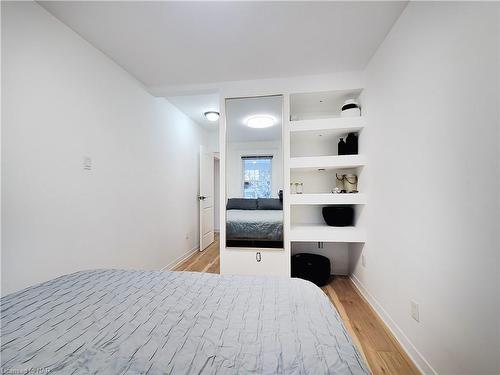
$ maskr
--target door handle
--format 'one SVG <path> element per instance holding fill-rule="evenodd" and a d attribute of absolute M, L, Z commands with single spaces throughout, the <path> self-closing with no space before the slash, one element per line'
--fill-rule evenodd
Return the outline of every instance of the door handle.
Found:
<path fill-rule="evenodd" d="M 201 202 L 201 200 L 205 200 L 207 198 L 204 196 L 199 196 L 198 198 Z"/>

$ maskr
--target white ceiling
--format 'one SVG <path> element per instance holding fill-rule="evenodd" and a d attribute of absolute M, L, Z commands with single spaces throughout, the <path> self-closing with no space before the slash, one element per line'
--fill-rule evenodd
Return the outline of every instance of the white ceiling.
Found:
<path fill-rule="evenodd" d="M 183 112 L 194 121 L 198 124 L 209 130 L 214 130 L 218 128 L 218 121 L 214 122 L 210 122 L 205 118 L 204 113 L 210 111 L 214 111 L 219 112 L 219 94 L 204 94 L 202 95 L 195 95 L 175 96 L 167 98 L 170 102 Z"/>
<path fill-rule="evenodd" d="M 226 102 L 226 122 L 227 126 L 226 133 L 228 142 L 260 142 L 281 140 L 282 130 L 282 106 L 283 100 L 282 96 L 269 96 L 267 97 L 244 98 L 238 99 L 228 99 Z M 245 121 L 249 116 L 264 115 L 272 116 L 276 121 L 274 126 L 262 129 L 257 129 L 248 127 Z"/>
<path fill-rule="evenodd" d="M 95 1 L 45 1 L 40 4 L 137 78 L 149 88 L 153 88 L 226 81 L 310 75 L 360 70 L 364 68 L 404 8 L 406 2 L 182 2 Z"/>

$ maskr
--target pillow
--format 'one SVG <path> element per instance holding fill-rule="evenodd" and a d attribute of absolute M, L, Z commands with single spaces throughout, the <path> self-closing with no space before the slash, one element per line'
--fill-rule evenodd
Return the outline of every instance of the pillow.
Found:
<path fill-rule="evenodd" d="M 229 210 L 235 209 L 242 210 L 256 210 L 257 208 L 257 199 L 235 198 L 229 198 L 227 204 L 226 209 Z"/>
<path fill-rule="evenodd" d="M 281 210 L 283 209 L 282 202 L 277 198 L 258 198 L 258 203 L 257 203 L 259 211 L 260 210 Z"/>

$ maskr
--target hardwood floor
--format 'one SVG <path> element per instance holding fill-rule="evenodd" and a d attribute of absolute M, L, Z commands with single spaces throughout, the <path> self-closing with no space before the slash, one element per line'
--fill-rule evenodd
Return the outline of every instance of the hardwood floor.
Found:
<path fill-rule="evenodd" d="M 330 283 L 322 288 L 337 309 L 342 318 L 344 323 L 357 345 L 361 350 L 371 369 L 374 374 L 395 374 L 399 375 L 414 374 L 420 374 L 419 371 L 401 347 L 387 327 L 359 293 L 349 278 L 341 276 L 335 276 Z"/>
<path fill-rule="evenodd" d="M 404 375 L 421 374 L 385 325 L 378 317 L 370 306 L 358 292 L 348 277 L 336 276 L 322 289 L 339 312 L 356 345 L 364 356 L 373 374 L 396 375 Z M 219 248 L 218 234 L 215 241 L 202 252 L 196 253 L 176 267 L 175 271 L 188 271 L 216 273 L 220 273 Z"/>
<path fill-rule="evenodd" d="M 202 252 L 197 252 L 177 266 L 174 270 L 177 271 L 207 272 L 210 273 L 220 273 L 219 243 L 219 235 L 220 234 L 216 233 L 214 242 L 210 245 Z"/>

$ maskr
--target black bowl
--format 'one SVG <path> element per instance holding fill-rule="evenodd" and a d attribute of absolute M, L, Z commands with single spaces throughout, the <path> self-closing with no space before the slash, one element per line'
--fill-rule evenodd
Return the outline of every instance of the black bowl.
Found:
<path fill-rule="evenodd" d="M 341 227 L 354 225 L 354 211 L 353 207 L 349 206 L 329 206 L 322 208 L 322 214 L 325 221 L 327 225 L 332 226 L 336 226 Z"/>

